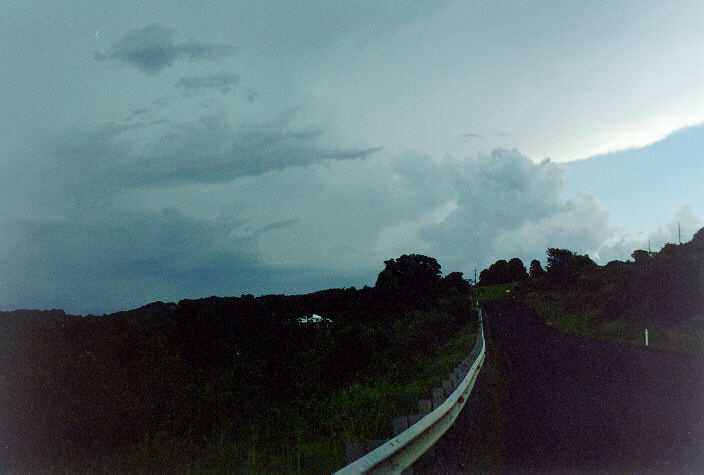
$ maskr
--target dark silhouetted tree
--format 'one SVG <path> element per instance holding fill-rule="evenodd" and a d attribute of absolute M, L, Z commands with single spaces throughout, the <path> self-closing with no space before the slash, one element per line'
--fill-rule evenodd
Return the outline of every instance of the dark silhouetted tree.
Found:
<path fill-rule="evenodd" d="M 511 279 L 511 281 L 516 281 L 525 280 L 528 276 L 526 268 L 521 259 L 513 257 L 508 263 L 509 265 L 509 276 Z"/>
<path fill-rule="evenodd" d="M 572 286 L 580 284 L 585 284 L 595 278 L 599 267 L 586 255 L 578 255 L 569 250 L 553 248 L 547 249 L 547 265 L 546 274 L 548 281 L 553 284 L 567 286 Z"/>
<path fill-rule="evenodd" d="M 441 266 L 434 258 L 417 254 L 403 255 L 397 259 L 391 259 L 384 262 L 385 267 L 378 276 L 376 283 L 376 290 L 387 299 L 389 304 L 406 306 L 422 306 L 437 295 L 441 278 Z"/>
<path fill-rule="evenodd" d="M 650 261 L 650 255 L 647 251 L 643 250 L 635 250 L 631 255 L 631 256 L 636 264 L 644 264 Z"/>
<path fill-rule="evenodd" d="M 519 258 L 514 258 L 508 261 L 502 259 L 497 261 L 488 268 L 483 270 L 480 274 L 480 280 L 479 285 L 494 285 L 524 280 L 527 276 L 526 269 L 522 262 Z"/>
<path fill-rule="evenodd" d="M 453 272 L 445 276 L 442 280 L 442 287 L 444 292 L 450 292 L 455 291 L 458 293 L 462 293 L 468 291 L 471 287 L 468 281 L 463 278 L 463 272 Z"/>
<path fill-rule="evenodd" d="M 529 274 L 531 278 L 535 279 L 543 277 L 545 275 L 545 271 L 542 266 L 539 260 L 535 259 L 531 261 Z"/>

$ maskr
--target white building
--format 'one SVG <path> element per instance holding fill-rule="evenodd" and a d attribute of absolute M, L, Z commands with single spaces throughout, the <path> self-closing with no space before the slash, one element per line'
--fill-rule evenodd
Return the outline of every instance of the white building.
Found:
<path fill-rule="evenodd" d="M 321 316 L 316 314 L 311 315 L 297 318 L 297 322 L 300 324 L 329 324 L 333 323 L 333 320 Z"/>

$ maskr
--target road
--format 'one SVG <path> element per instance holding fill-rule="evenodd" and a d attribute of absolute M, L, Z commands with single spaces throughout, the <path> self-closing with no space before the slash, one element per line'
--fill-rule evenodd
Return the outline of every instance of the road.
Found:
<path fill-rule="evenodd" d="M 454 425 L 436 445 L 433 455 L 419 463 L 416 472 L 436 473 L 481 470 L 619 470 L 648 470 L 704 473 L 704 361 L 690 356 L 568 335 L 545 325 L 538 315 L 525 305 L 512 300 L 485 303 L 485 326 L 488 339 L 487 360 L 468 403 Z"/>

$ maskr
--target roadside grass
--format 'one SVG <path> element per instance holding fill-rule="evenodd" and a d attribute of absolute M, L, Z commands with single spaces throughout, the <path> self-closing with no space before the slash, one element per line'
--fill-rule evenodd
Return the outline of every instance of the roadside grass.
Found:
<path fill-rule="evenodd" d="M 557 328 L 566 333 L 639 346 L 645 346 L 645 329 L 648 329 L 648 345 L 657 349 L 688 354 L 704 354 L 704 328 L 703 319 L 684 322 L 647 322 L 636 314 L 604 317 L 588 298 L 578 291 L 560 290 L 541 290 L 522 293 L 517 297 L 529 304 L 540 315 L 545 319 L 546 323 Z"/>
<path fill-rule="evenodd" d="M 392 368 L 385 376 L 361 381 L 324 396 L 319 396 L 306 401 L 291 401 L 290 406 L 274 408 L 244 425 L 233 420 L 228 429 L 219 429 L 206 440 L 194 440 L 185 434 L 181 436 L 155 435 L 146 437 L 141 441 L 103 455 L 96 455 L 80 460 L 75 457 L 54 461 L 42 467 L 61 472 L 132 472 L 141 470 L 192 472 L 215 471 L 244 472 L 329 473 L 345 465 L 344 454 L 344 442 L 359 440 L 383 440 L 391 437 L 391 420 L 394 416 L 417 413 L 417 400 L 430 398 L 432 388 L 440 385 L 456 365 L 470 354 L 477 337 L 477 324 L 475 319 L 431 355 L 417 358 L 411 366 L 417 369 L 411 375 Z"/>
<path fill-rule="evenodd" d="M 511 283 L 501 284 L 489 286 L 476 286 L 472 288 L 472 293 L 478 301 L 487 300 L 497 300 L 510 297 L 512 296 L 519 282 L 513 282 Z"/>
<path fill-rule="evenodd" d="M 368 439 L 375 440 L 388 439 L 391 435 L 391 419 L 395 416 L 418 413 L 418 399 L 430 399 L 432 388 L 442 385 L 443 381 L 450 373 L 470 352 L 476 342 L 477 332 L 476 324 L 470 324 L 444 345 L 432 356 L 418 361 L 419 371 L 413 375 L 390 374 L 383 378 L 379 378 L 355 384 L 333 394 L 326 404 L 331 428 L 335 427 L 338 432 L 341 442 Z"/>

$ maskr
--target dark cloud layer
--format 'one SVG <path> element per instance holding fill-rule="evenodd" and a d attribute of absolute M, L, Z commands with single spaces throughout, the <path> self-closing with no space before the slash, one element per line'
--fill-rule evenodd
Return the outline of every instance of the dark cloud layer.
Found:
<path fill-rule="evenodd" d="M 234 46 L 202 42 L 191 40 L 179 43 L 175 41 L 176 31 L 156 23 L 148 26 L 126 32 L 104 53 L 96 52 L 95 57 L 97 61 L 121 61 L 148 74 L 155 74 L 182 58 L 197 60 L 219 60 L 233 55 L 235 51 Z"/>
<path fill-rule="evenodd" d="M 172 123 L 156 129 L 150 129 L 140 124 L 122 124 L 110 123 L 75 131 L 63 137 L 52 145 L 51 153 L 54 157 L 46 171 L 55 180 L 65 178 L 77 186 L 71 192 L 103 193 L 127 188 L 186 183 L 221 183 L 245 176 L 257 176 L 271 171 L 308 165 L 323 160 L 345 160 L 362 159 L 382 148 L 352 149 L 334 149 L 321 144 L 324 133 L 319 130 L 292 130 L 289 125 L 292 115 L 286 114 L 276 121 L 243 128 L 236 128 L 230 124 L 225 114 L 218 113 L 197 120 Z"/>
<path fill-rule="evenodd" d="M 278 271 L 257 263 L 249 251 L 249 245 L 257 236 L 279 227 L 285 227 L 289 223 L 275 223 L 257 230 L 249 230 L 245 237 L 233 238 L 233 231 L 243 227 L 252 228 L 243 222 L 227 222 L 222 220 L 190 217 L 173 208 L 165 208 L 160 211 L 134 210 L 118 212 L 106 210 L 85 209 L 89 216 L 78 216 L 73 219 L 26 219 L 0 222 L 0 238 L 3 244 L 2 264 L 13 271 L 0 273 L 4 302 L 10 301 L 16 306 L 50 308 L 59 304 L 72 311 L 93 312 L 138 306 L 148 301 L 197 297 L 214 293 L 232 295 L 241 289 L 261 286 L 261 280 L 271 279 Z"/>
<path fill-rule="evenodd" d="M 239 75 L 230 72 L 222 71 L 203 77 L 186 77 L 179 79 L 176 83 L 176 87 L 181 88 L 186 93 L 192 93 L 204 90 L 217 90 L 224 94 L 228 92 L 239 83 Z"/>

